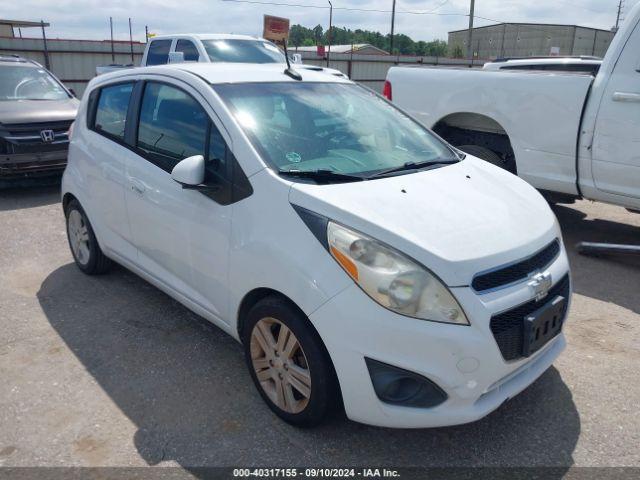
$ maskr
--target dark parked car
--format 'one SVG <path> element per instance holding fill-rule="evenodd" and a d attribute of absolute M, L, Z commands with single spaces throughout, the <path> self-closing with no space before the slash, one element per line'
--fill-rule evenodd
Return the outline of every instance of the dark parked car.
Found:
<path fill-rule="evenodd" d="M 69 140 L 69 129 L 76 115 L 79 102 L 70 91 L 54 76 L 39 64 L 30 60 L 14 56 L 0 56 L 0 185 L 22 178 L 58 175 L 63 171 L 66 165 Z"/>

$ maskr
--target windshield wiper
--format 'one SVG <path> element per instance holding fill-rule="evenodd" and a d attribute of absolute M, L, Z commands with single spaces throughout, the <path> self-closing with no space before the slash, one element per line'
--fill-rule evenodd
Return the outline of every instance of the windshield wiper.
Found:
<path fill-rule="evenodd" d="M 394 173 L 412 170 L 415 170 L 431 166 L 438 165 L 446 165 L 451 164 L 458 163 L 459 160 L 430 160 L 432 161 L 416 162 L 407 162 L 400 166 L 394 167 L 377 172 L 365 178 L 368 179 L 382 177 Z"/>
<path fill-rule="evenodd" d="M 323 182 L 342 182 L 361 181 L 365 180 L 365 177 L 354 175 L 346 174 L 327 169 L 307 170 L 281 170 L 283 169 L 277 171 L 281 174 L 293 176 L 300 178 L 306 178 Z"/>

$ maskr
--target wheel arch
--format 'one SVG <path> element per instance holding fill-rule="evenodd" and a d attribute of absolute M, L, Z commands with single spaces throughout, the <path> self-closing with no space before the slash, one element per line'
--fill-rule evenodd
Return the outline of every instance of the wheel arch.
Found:
<path fill-rule="evenodd" d="M 502 167 L 517 175 L 517 158 L 512 140 L 504 124 L 487 115 L 473 112 L 457 112 L 446 115 L 434 124 L 433 131 L 445 140 L 455 146 L 459 146 L 471 144 L 491 150 L 502 158 L 503 163 Z"/>

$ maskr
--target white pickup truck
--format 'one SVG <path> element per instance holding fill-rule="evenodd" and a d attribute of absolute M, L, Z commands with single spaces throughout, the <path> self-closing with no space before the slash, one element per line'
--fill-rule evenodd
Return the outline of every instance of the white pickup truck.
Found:
<path fill-rule="evenodd" d="M 562 73 L 402 67 L 390 68 L 383 93 L 400 107 L 445 139 L 467 153 L 499 165 L 518 175 L 540 190 L 617 204 L 633 210 L 640 210 L 640 3 L 632 10 L 611 44 L 597 75 Z"/>

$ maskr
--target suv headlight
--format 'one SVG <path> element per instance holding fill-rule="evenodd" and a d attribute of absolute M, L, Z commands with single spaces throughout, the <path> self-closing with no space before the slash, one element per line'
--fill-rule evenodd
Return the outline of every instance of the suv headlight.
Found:
<path fill-rule="evenodd" d="M 396 250 L 370 237 L 329 221 L 327 227 L 327 240 L 330 253 L 349 275 L 371 298 L 384 307 L 400 314 L 420 319 L 446 323 L 470 325 L 463 310 L 444 284 L 433 274 L 424 267 Z"/>

